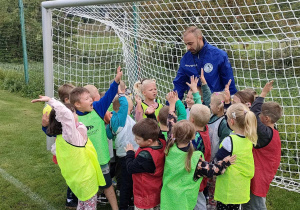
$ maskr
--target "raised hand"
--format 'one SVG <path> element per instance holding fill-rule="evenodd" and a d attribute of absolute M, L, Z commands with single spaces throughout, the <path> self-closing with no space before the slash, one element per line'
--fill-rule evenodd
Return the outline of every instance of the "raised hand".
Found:
<path fill-rule="evenodd" d="M 189 86 L 193 93 L 199 92 L 198 91 L 197 86 L 199 79 L 200 78 L 198 78 L 193 75 L 193 76 L 190 77 L 190 79 L 191 83 L 186 82 L 187 85 Z"/>
<path fill-rule="evenodd" d="M 142 101 L 139 95 L 136 94 L 135 96 L 135 100 L 137 104 L 141 104 L 142 102 Z"/>
<path fill-rule="evenodd" d="M 41 96 L 40 94 L 39 99 L 34 99 L 31 101 L 32 103 L 41 102 L 48 102 L 51 98 L 47 96 Z"/>
<path fill-rule="evenodd" d="M 43 127 L 47 127 L 49 124 L 49 115 L 48 114 L 50 113 L 47 112 L 43 114 L 42 119 L 42 125 Z"/>
<path fill-rule="evenodd" d="M 229 104 L 231 99 L 230 92 L 229 88 L 231 83 L 231 78 L 225 86 L 224 92 L 225 98 L 225 103 L 228 104 Z"/>
<path fill-rule="evenodd" d="M 271 91 L 273 87 L 273 81 L 274 83 L 273 79 L 272 81 L 266 83 L 266 84 L 262 90 L 261 95 L 260 93 L 260 97 L 266 97 L 267 94 Z"/>
<path fill-rule="evenodd" d="M 115 82 L 119 83 L 121 79 L 123 73 L 120 66 L 117 68 L 117 73 L 115 78 Z"/>
<path fill-rule="evenodd" d="M 202 67 L 201 69 L 201 73 L 200 78 L 202 85 L 206 85 L 207 84 L 206 80 L 204 76 L 204 71 Z"/>

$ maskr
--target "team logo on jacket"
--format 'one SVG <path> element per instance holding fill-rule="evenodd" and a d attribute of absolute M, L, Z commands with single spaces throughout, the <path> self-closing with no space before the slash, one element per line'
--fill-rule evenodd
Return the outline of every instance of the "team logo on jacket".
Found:
<path fill-rule="evenodd" d="M 206 73 L 210 73 L 213 69 L 213 65 L 210 63 L 206 63 L 204 66 L 204 70 Z"/>

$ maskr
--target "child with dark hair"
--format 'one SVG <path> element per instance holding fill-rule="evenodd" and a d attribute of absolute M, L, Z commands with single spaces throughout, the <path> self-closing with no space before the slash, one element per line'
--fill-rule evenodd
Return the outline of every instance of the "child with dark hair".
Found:
<path fill-rule="evenodd" d="M 154 119 L 145 118 L 136 123 L 133 127 L 132 131 L 135 136 L 135 140 L 139 147 L 135 153 L 133 146 L 130 144 L 127 145 L 126 150 L 127 151 L 126 158 L 126 165 L 128 173 L 132 174 L 133 182 L 133 189 L 134 201 L 135 209 L 159 209 L 160 199 L 160 193 L 162 185 L 162 180 L 165 156 L 164 151 L 166 144 L 165 140 L 164 140 L 159 127 L 157 123 Z"/>
<path fill-rule="evenodd" d="M 105 185 L 105 181 L 97 159 L 97 154 L 93 145 L 87 136 L 87 129 L 83 124 L 78 122 L 78 118 L 74 106 L 68 104 L 68 108 L 60 102 L 54 99 L 52 99 L 46 96 L 40 96 L 39 99 L 32 100 L 32 103 L 39 102 L 48 102 L 51 107 L 53 107 L 49 119 L 49 125 L 46 132 L 51 135 L 56 135 L 56 152 L 58 164 L 61 170 L 62 175 L 71 189 L 78 198 L 79 199 L 77 208 L 78 210 L 85 209 L 91 209 L 95 210 L 97 207 L 97 197 L 98 187 Z"/>
<path fill-rule="evenodd" d="M 266 83 L 260 95 L 254 102 L 251 108 L 251 112 L 252 110 L 256 116 L 257 122 L 257 130 L 258 138 L 257 145 L 254 147 L 253 152 L 255 171 L 253 179 L 251 181 L 251 189 L 250 200 L 247 204 L 243 205 L 243 209 L 249 209 L 253 210 L 266 209 L 266 196 L 268 192 L 270 184 L 276 174 L 278 168 L 280 164 L 281 154 L 281 142 L 278 130 L 275 128 L 275 124 L 280 118 L 282 114 L 282 109 L 278 103 L 270 101 L 264 103 L 264 99 L 273 87 L 273 81 Z"/>
<path fill-rule="evenodd" d="M 164 106 L 159 112 L 157 119 L 157 120 L 159 123 L 159 125 L 163 135 L 164 135 L 166 141 L 167 139 L 167 133 L 168 131 L 167 122 L 169 111 L 169 106 Z"/>
<path fill-rule="evenodd" d="M 69 99 L 70 95 L 70 92 L 76 87 L 73 85 L 68 83 L 62 85 L 58 88 L 58 92 L 59 100 L 64 104 L 68 104 L 70 103 Z M 42 125 L 42 129 L 45 133 L 47 135 L 50 137 L 56 137 L 56 135 L 51 135 L 47 134 L 47 129 L 49 121 L 49 115 L 52 109 L 52 107 L 51 106 L 47 104 L 44 108 L 43 110 Z M 71 208 L 75 209 L 77 206 L 78 200 L 76 196 L 74 194 L 68 186 L 67 193 L 66 204 L 66 208 Z M 51 151 L 53 155 L 52 161 L 56 164 L 57 164 L 56 152 L 55 143 L 54 143 L 51 148 Z"/>

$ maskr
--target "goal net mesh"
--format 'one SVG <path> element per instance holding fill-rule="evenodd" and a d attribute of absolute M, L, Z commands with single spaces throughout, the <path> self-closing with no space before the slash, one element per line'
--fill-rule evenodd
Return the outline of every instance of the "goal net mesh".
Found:
<path fill-rule="evenodd" d="M 283 108 L 283 116 L 277 124 L 282 142 L 282 154 L 280 166 L 272 184 L 288 190 L 300 192 L 300 165 L 299 161 L 300 153 L 300 103 L 299 94 L 300 72 L 300 26 L 299 22 L 300 10 L 300 0 L 277 0 L 273 1 L 263 0 L 243 0 L 239 1 L 229 0 L 164 0 L 162 1 L 150 1 L 64 8 L 60 9 L 52 9 L 52 31 L 54 84 L 55 95 L 58 87 L 65 83 L 72 83 L 79 86 L 93 83 L 101 91 L 107 90 L 110 82 L 114 79 L 117 67 L 121 65 L 124 75 L 123 79 L 130 89 L 137 80 L 144 78 L 156 78 L 159 97 L 163 100 L 167 92 L 173 89 L 172 82 L 176 75 L 181 57 L 186 51 L 182 38 L 182 33 L 187 26 L 195 25 L 201 29 L 207 42 L 227 52 L 234 72 L 234 76 L 237 89 L 253 88 L 259 93 L 267 81 L 274 80 L 274 88 L 266 99 L 278 102 Z"/>

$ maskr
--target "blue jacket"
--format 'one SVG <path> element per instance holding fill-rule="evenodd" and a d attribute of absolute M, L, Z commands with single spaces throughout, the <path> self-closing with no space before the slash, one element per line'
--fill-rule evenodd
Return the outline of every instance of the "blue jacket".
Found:
<path fill-rule="evenodd" d="M 237 91 L 234 80 L 233 73 L 228 57 L 226 52 L 215 47 L 207 43 L 203 37 L 204 46 L 197 54 L 193 54 L 190 52 L 185 53 L 180 62 L 180 66 L 176 77 L 173 82 L 174 88 L 178 93 L 179 98 L 182 99 L 185 91 L 189 90 L 189 88 L 186 84 L 186 82 L 190 82 L 190 76 L 194 75 L 198 77 L 201 75 L 201 68 L 205 69 L 204 70 L 204 75 L 211 92 L 216 92 L 223 91 L 230 78 L 232 81 L 230 87 L 230 95 L 235 94 Z"/>
<path fill-rule="evenodd" d="M 119 84 L 114 81 L 113 82 L 110 86 L 110 87 L 103 97 L 98 101 L 94 101 L 93 103 L 93 107 L 97 114 L 103 119 L 104 119 L 105 114 L 117 93 L 118 91 L 118 86 Z M 80 116 L 88 114 L 90 112 L 84 112 L 84 113 L 77 110 L 76 113 Z"/>
<path fill-rule="evenodd" d="M 120 107 L 118 112 L 113 111 L 112 114 L 112 116 L 110 120 L 110 124 L 106 126 L 106 130 L 107 136 L 109 139 L 113 139 L 114 134 L 112 133 L 116 133 L 120 127 L 124 127 L 125 126 L 128 110 L 128 102 L 126 98 L 126 97 L 123 96 L 119 98 Z"/>

